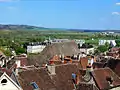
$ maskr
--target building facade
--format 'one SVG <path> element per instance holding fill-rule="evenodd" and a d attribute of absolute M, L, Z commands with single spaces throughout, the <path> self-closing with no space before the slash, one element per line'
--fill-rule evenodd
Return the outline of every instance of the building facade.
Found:
<path fill-rule="evenodd" d="M 113 46 L 116 46 L 116 44 L 115 40 L 99 40 L 99 45 L 105 45 L 106 43 L 113 44 Z"/>
<path fill-rule="evenodd" d="M 43 51 L 43 49 L 47 46 L 43 45 L 30 45 L 28 46 L 27 47 L 27 53 L 41 53 L 39 52 Z"/>

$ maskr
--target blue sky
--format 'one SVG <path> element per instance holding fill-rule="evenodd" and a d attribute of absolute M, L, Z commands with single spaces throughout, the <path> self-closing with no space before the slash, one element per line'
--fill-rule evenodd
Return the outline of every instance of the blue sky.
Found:
<path fill-rule="evenodd" d="M 67 28 L 86 29 L 119 29 L 120 31 L 120 0 L 0 0 L 0 23 L 3 24 L 23 24 L 40 26 L 44 27 L 55 28 Z"/>

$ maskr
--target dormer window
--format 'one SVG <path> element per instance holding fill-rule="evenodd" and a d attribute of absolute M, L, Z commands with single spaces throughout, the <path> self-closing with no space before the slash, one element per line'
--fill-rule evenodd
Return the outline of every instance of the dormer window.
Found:
<path fill-rule="evenodd" d="M 7 80 L 5 79 L 4 78 L 1 82 L 2 85 L 6 85 L 7 84 Z"/>
<path fill-rule="evenodd" d="M 39 90 L 39 89 L 38 85 L 34 82 L 29 83 L 33 86 L 34 90 Z"/>

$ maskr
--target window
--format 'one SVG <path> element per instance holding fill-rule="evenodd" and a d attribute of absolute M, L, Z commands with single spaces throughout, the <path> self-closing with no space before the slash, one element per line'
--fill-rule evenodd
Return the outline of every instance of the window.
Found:
<path fill-rule="evenodd" d="M 31 86 L 32 85 L 34 89 L 38 89 L 39 88 L 37 84 L 35 82 L 31 82 Z"/>
<path fill-rule="evenodd" d="M 7 81 L 6 79 L 3 79 L 1 82 L 2 85 L 6 85 Z"/>

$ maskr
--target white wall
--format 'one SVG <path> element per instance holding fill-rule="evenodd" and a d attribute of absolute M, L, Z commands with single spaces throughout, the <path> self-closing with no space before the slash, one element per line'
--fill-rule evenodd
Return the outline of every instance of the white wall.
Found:
<path fill-rule="evenodd" d="M 107 41 L 110 45 L 110 42 L 115 43 L 116 46 L 116 44 L 115 40 L 99 40 L 99 45 L 105 45 L 105 44 Z"/>
<path fill-rule="evenodd" d="M 89 52 L 94 53 L 94 48 L 91 48 L 87 49 L 87 54 L 89 54 L 91 53 Z"/>
<path fill-rule="evenodd" d="M 27 46 L 27 53 L 39 53 L 47 46 L 43 45 L 39 45 L 35 46 Z"/>
<path fill-rule="evenodd" d="M 91 53 L 89 52 L 94 53 L 94 48 L 80 48 L 80 52 L 83 52 L 87 54 L 89 54 Z"/>
<path fill-rule="evenodd" d="M 87 53 L 87 48 L 80 48 L 80 52 L 82 52 Z"/>
<path fill-rule="evenodd" d="M 11 82 L 10 81 L 8 78 L 4 77 L 0 80 L 0 90 L 21 90 L 19 89 Z M 3 79 L 6 79 L 7 81 L 6 85 L 2 85 L 1 82 Z"/>

